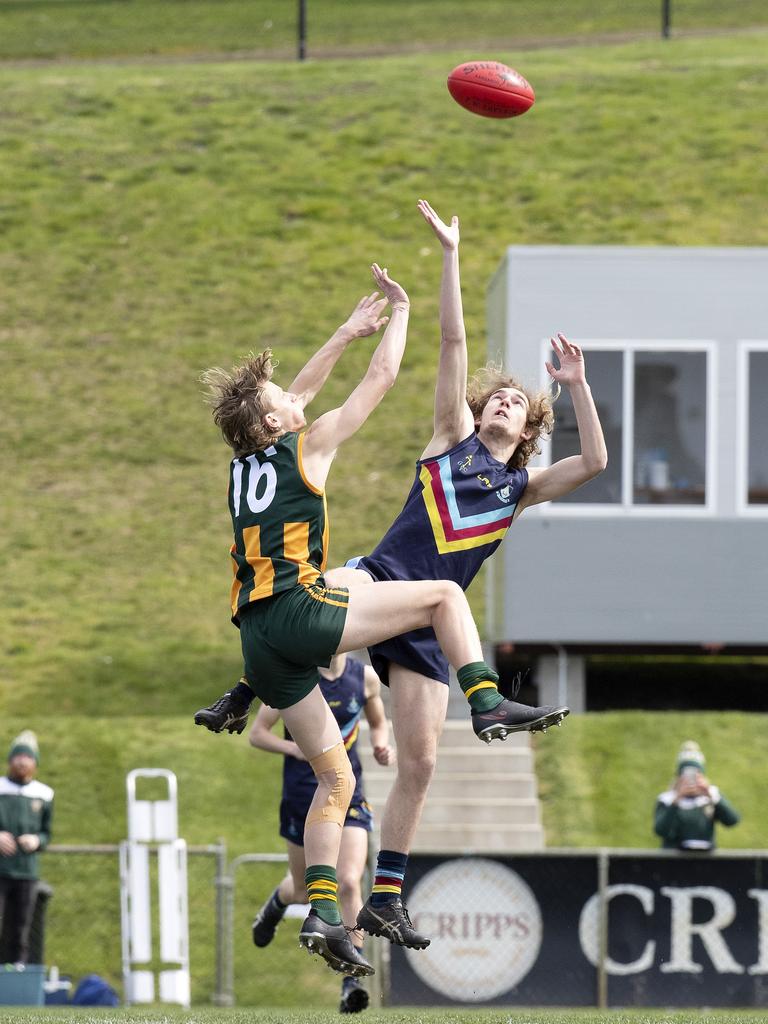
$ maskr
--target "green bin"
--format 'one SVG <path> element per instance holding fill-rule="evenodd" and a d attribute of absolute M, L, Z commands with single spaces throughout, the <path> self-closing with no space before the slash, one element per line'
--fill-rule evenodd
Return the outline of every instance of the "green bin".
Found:
<path fill-rule="evenodd" d="M 0 1005 L 21 1005 L 44 1006 L 44 991 L 45 969 L 44 965 L 28 965 L 22 970 L 11 964 L 0 964 Z"/>

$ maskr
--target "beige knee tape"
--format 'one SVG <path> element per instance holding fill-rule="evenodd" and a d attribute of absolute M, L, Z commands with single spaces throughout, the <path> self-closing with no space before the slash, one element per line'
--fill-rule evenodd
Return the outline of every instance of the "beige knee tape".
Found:
<path fill-rule="evenodd" d="M 313 824 L 333 822 L 343 828 L 348 807 L 354 792 L 355 780 L 344 745 L 342 741 L 309 762 L 317 778 L 322 774 L 333 772 L 335 776 L 335 781 L 329 793 L 325 804 L 311 810 L 306 819 L 305 827 Z"/>

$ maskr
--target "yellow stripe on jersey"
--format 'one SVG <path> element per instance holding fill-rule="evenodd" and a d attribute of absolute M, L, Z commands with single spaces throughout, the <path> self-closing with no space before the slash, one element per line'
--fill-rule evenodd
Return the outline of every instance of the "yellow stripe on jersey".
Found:
<path fill-rule="evenodd" d="M 496 531 L 456 540 L 449 540 L 446 536 L 438 507 L 432 489 L 432 478 L 427 468 L 423 467 L 420 474 L 420 479 L 423 486 L 423 491 L 422 495 L 432 527 L 436 545 L 440 554 L 444 554 L 486 545 L 497 540 L 503 540 L 507 531 L 506 525 Z"/>
<path fill-rule="evenodd" d="M 350 750 L 356 741 L 358 737 L 359 733 L 359 721 L 355 726 L 352 732 L 345 742 L 344 744 L 346 751 Z"/>
<path fill-rule="evenodd" d="M 297 444 L 297 467 L 302 480 L 306 487 L 314 494 L 318 496 L 324 496 L 324 492 L 311 484 L 306 475 L 303 462 L 303 445 L 306 432 L 302 432 L 298 437 Z"/>
<path fill-rule="evenodd" d="M 283 556 L 286 560 L 296 563 L 298 567 L 298 583 L 304 585 L 310 585 L 316 582 L 320 575 L 318 569 L 309 562 L 309 536 L 310 524 L 306 522 L 291 523 L 287 522 L 283 526 L 283 537 L 284 551 Z"/>
<path fill-rule="evenodd" d="M 272 596 L 275 573 L 274 566 L 271 558 L 261 556 L 260 535 L 260 525 L 251 526 L 242 530 L 245 559 L 252 569 L 254 574 L 254 582 L 253 589 L 249 595 L 249 602 Z M 238 598 L 243 583 L 237 578 L 238 564 L 233 559 L 233 570 L 235 574 L 231 592 L 231 602 L 233 614 L 237 614 Z M 236 550 L 233 545 L 232 552 Z"/>
<path fill-rule="evenodd" d="M 326 567 L 328 554 L 330 525 L 329 524 L 329 517 L 326 496 L 323 492 L 323 515 L 324 523 L 322 539 L 322 550 L 321 571 L 324 572 Z"/>

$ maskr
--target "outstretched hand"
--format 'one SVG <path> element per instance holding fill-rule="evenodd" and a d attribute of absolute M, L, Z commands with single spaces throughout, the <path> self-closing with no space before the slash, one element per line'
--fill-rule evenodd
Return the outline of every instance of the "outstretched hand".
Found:
<path fill-rule="evenodd" d="M 559 384 L 568 386 L 586 382 L 584 357 L 580 347 L 568 341 L 562 333 L 558 333 L 557 337 L 560 344 L 553 338 L 550 339 L 553 351 L 559 362 L 557 369 L 552 362 L 546 361 L 545 366 L 551 378 Z"/>
<path fill-rule="evenodd" d="M 351 333 L 353 337 L 365 337 L 373 334 L 388 322 L 389 317 L 381 315 L 387 304 L 387 298 L 379 298 L 379 292 L 374 292 L 361 299 L 347 320 L 345 326 Z"/>
<path fill-rule="evenodd" d="M 426 200 L 419 200 L 417 205 L 420 212 L 439 240 L 444 249 L 449 250 L 458 249 L 460 237 L 458 216 L 453 215 L 450 225 L 445 224 Z"/>
<path fill-rule="evenodd" d="M 374 263 L 371 267 L 372 273 L 377 285 L 384 294 L 393 308 L 402 307 L 408 308 L 410 303 L 409 297 L 401 285 L 394 281 L 390 278 L 386 267 L 382 269 L 378 264 Z"/>

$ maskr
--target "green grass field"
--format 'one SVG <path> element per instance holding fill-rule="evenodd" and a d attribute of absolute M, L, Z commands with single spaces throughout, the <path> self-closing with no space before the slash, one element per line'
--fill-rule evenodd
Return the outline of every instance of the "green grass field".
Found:
<path fill-rule="evenodd" d="M 765 1024 L 766 1014 L 749 1010 L 737 1011 L 675 1011 L 653 1010 L 632 1011 L 534 1010 L 512 1007 L 472 1010 L 430 1010 L 403 1008 L 366 1012 L 362 1018 L 369 1024 Z M 296 1012 L 260 1008 L 241 1010 L 195 1010 L 190 1013 L 130 1009 L 115 1011 L 95 1011 L 84 1008 L 56 1011 L 52 1008 L 36 1011 L 7 1009 L 8 1015 L 3 1017 L 6 1024 L 64 1024 L 75 1020 L 82 1024 L 99 1024 L 106 1020 L 114 1020 L 120 1024 L 168 1024 L 182 1020 L 187 1024 L 330 1024 L 338 1019 L 338 1014 L 308 1010 Z"/>
<path fill-rule="evenodd" d="M 273 58 L 291 57 L 297 49 L 297 3 L 284 0 L 133 0 L 0 0 L 0 58 L 94 57 L 250 53 Z M 497 50 L 555 40 L 571 41 L 614 35 L 655 35 L 660 32 L 661 6 L 656 0 L 563 0 L 545 4 L 531 0 L 484 0 L 470 5 L 462 0 L 307 0 L 307 35 L 309 56 L 316 57 L 455 48 L 457 39 L 471 47 Z M 761 0 L 732 0 L 727 5 L 711 0 L 673 0 L 673 30 L 677 33 L 740 29 L 768 25 L 768 13 Z"/>
<path fill-rule="evenodd" d="M 464 294 L 472 360 L 485 360 L 483 295 L 507 243 L 764 244 L 767 226 L 764 181 L 768 84 L 766 34 L 523 53 L 509 47 L 495 55 L 521 68 L 537 88 L 538 103 L 526 118 L 502 125 L 474 118 L 451 103 L 444 89 L 445 72 L 466 53 L 298 65 L 290 63 L 0 66 L 0 178 L 13 184 L 0 195 L 3 416 L 0 420 L 0 565 L 0 724 L 8 739 L 28 725 L 38 730 L 42 751 L 41 779 L 57 787 L 56 842 L 114 842 L 124 836 L 124 772 L 140 763 L 173 768 L 180 778 L 181 832 L 191 844 L 225 838 L 230 853 L 276 849 L 277 759 L 257 758 L 243 743 L 194 731 L 189 714 L 239 675 L 238 641 L 227 612 L 229 527 L 224 500 L 227 454 L 200 399 L 197 375 L 209 363 L 227 364 L 252 347 L 274 344 L 286 380 L 369 287 L 368 264 L 386 262 L 412 293 L 410 345 L 399 383 L 366 428 L 341 452 L 330 480 L 333 564 L 371 547 L 399 508 L 430 426 L 440 259 L 414 208 L 419 195 L 462 217 Z M 670 777 L 669 752 L 690 733 L 711 751 L 713 777 L 742 810 L 762 804 L 753 766 L 765 753 L 762 715 L 585 717 L 538 744 L 549 844 L 652 845 L 649 802 Z M 62 968 L 116 970 L 116 869 L 110 864 L 75 867 L 50 856 L 45 867 L 57 887 L 48 940 Z M 243 1005 L 272 1004 L 270 978 L 291 944 L 286 934 L 257 972 L 247 938 L 248 915 L 280 869 L 243 875 L 236 950 L 236 990 Z M 141 5 L 0 2 L 0 46 L 27 39 L 25 54 L 36 53 L 21 17 L 101 15 L 114 37 L 94 53 L 114 53 L 117 34 L 132 53 L 146 47 L 146 37 L 123 35 L 119 19 Z M 194 865 L 201 898 L 193 912 L 194 998 L 205 1002 L 212 991 L 212 891 L 203 861 Z M 346 356 L 317 411 L 339 401 L 363 371 L 372 345 L 365 341 Z M 302 1001 L 316 996 L 319 967 L 308 959 L 292 995 Z M 767 845 L 754 815 L 722 844 Z M 170 54 L 178 38 L 154 26 L 157 47 Z M 559 1020 L 511 1011 L 483 1020 Z M 318 998 L 331 1009 L 336 987 L 326 980 Z M 223 18 L 232 41 L 242 38 L 242 26 Z M 239 1017 L 210 1012 L 200 1022 Z M 481 618 L 481 587 L 471 597 Z M 197 49 L 200 32 L 181 46 Z M 282 1010 L 266 1020 L 294 1020 Z"/>

